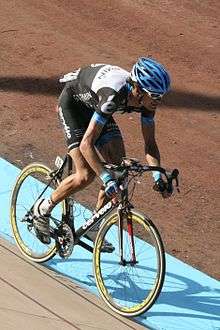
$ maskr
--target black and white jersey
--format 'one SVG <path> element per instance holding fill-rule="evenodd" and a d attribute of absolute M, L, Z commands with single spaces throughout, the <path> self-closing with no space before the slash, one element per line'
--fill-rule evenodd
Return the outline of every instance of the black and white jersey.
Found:
<path fill-rule="evenodd" d="M 106 117 L 110 117 L 115 111 L 128 112 L 141 112 L 150 117 L 155 117 L 153 112 L 149 112 L 143 107 L 137 108 L 129 106 L 127 104 L 129 89 L 129 85 L 127 82 L 130 73 L 118 66 L 103 64 L 92 64 L 88 66 L 69 73 L 59 80 L 62 82 L 66 82 L 66 88 L 70 97 L 81 102 L 87 106 L 87 108 L 92 110 Z"/>
<path fill-rule="evenodd" d="M 59 81 L 63 82 L 67 82 L 68 91 L 74 99 L 82 102 L 95 111 L 106 116 L 111 116 L 116 111 L 127 111 L 127 98 L 128 94 L 127 83 L 127 79 L 129 76 L 129 72 L 117 66 L 102 64 L 91 64 L 91 65 L 66 75 Z"/>
<path fill-rule="evenodd" d="M 60 120 L 63 125 L 67 140 L 69 149 L 79 147 L 84 134 L 91 120 L 103 127 L 102 131 L 100 135 L 101 142 L 109 141 L 111 138 L 121 136 L 120 131 L 112 115 L 117 111 L 123 112 L 140 112 L 143 124 L 152 125 L 154 121 L 154 112 L 148 110 L 142 106 L 138 108 L 128 106 L 128 96 L 131 90 L 131 86 L 127 81 L 129 76 L 129 72 L 117 66 L 102 64 L 91 64 L 91 65 L 69 73 L 63 76 L 59 81 L 66 83 L 59 98 L 58 108 Z"/>

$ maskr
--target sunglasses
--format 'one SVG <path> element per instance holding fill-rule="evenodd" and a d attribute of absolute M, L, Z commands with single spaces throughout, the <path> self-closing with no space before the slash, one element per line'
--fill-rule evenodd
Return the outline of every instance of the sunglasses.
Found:
<path fill-rule="evenodd" d="M 143 95 L 143 97 L 145 92 L 151 99 L 156 101 L 160 101 L 164 95 L 164 94 L 153 93 L 148 91 L 149 90 L 143 89 L 139 87 L 140 90 L 142 95 Z"/>
<path fill-rule="evenodd" d="M 146 90 L 142 90 L 142 92 L 147 94 L 151 99 L 158 101 L 160 101 L 164 95 L 165 94 L 160 94 L 151 92 Z"/>

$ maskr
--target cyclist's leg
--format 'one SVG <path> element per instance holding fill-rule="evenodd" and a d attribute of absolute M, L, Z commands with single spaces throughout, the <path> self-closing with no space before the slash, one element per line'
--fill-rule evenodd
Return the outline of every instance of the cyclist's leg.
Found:
<path fill-rule="evenodd" d="M 112 118 L 106 127 L 103 133 L 96 143 L 96 146 L 100 154 L 105 162 L 115 164 L 120 164 L 122 160 L 123 157 L 125 157 L 125 148 L 122 136 L 119 128 L 115 122 L 113 118 Z M 101 187 L 99 194 L 97 203 L 96 208 L 97 210 L 103 206 L 108 200 L 106 196 L 104 191 L 104 187 Z"/>
<path fill-rule="evenodd" d="M 63 200 L 71 194 L 83 189 L 92 182 L 95 176 L 94 172 L 86 161 L 79 149 L 80 143 L 87 128 L 90 120 L 90 116 L 88 111 L 82 103 L 73 100 L 73 98 L 69 95 L 67 86 L 62 92 L 59 101 L 58 112 L 60 121 L 62 125 L 66 140 L 69 152 L 74 164 L 75 169 L 75 173 L 63 180 L 59 186 L 52 195 L 52 201 L 56 204 Z"/>
<path fill-rule="evenodd" d="M 64 132 L 69 151 L 75 166 L 76 172 L 65 179 L 52 194 L 50 199 L 41 199 L 36 202 L 34 208 L 34 213 L 36 220 L 34 221 L 34 225 L 39 231 L 44 233 L 45 236 L 49 236 L 49 221 L 50 213 L 55 205 L 60 202 L 71 194 L 80 190 L 87 186 L 94 178 L 96 176 L 82 155 L 79 149 L 80 143 L 88 125 L 90 119 L 87 115 L 88 112 L 82 109 L 82 103 L 74 102 L 69 94 L 67 88 L 64 88 L 59 99 L 58 110 L 60 121 L 63 127 Z"/>
<path fill-rule="evenodd" d="M 62 181 L 60 185 L 58 187 L 52 194 L 51 198 L 54 204 L 56 204 L 60 202 L 67 197 L 73 193 L 75 193 L 83 189 L 92 182 L 95 176 L 95 174 L 90 167 L 84 158 L 80 151 L 79 147 L 78 147 L 69 151 L 69 155 L 70 155 L 73 161 L 75 169 L 75 173 L 70 175 Z"/>
<path fill-rule="evenodd" d="M 34 226 L 37 233 L 38 238 L 44 243 L 48 244 L 51 242 L 50 235 L 49 222 L 50 214 L 54 206 L 72 194 L 83 189 L 93 181 L 95 174 L 91 169 L 78 148 L 73 148 L 69 153 L 73 160 L 75 167 L 75 173 L 71 175 L 64 179 L 58 187 L 54 190 L 49 199 L 39 199 L 36 203 L 34 207 L 34 214 L 36 218 L 34 220 Z"/>

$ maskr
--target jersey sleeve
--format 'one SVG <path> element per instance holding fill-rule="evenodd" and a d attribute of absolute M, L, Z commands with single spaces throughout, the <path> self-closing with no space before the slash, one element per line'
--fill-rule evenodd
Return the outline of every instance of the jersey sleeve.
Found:
<path fill-rule="evenodd" d="M 98 101 L 97 112 L 101 114 L 105 117 L 111 117 L 113 113 L 117 110 L 117 100 L 118 96 L 116 91 L 111 88 L 107 87 L 104 87 L 97 91 Z"/>

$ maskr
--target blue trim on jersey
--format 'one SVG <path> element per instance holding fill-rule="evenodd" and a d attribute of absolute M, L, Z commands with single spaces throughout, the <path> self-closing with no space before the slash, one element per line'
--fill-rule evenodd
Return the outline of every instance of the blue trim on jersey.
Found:
<path fill-rule="evenodd" d="M 108 118 L 104 117 L 102 117 L 104 116 L 96 112 L 95 111 L 91 119 L 92 120 L 101 125 L 104 126 L 108 120 Z"/>
<path fill-rule="evenodd" d="M 119 130 L 115 131 L 108 132 L 99 138 L 98 139 L 95 144 L 96 147 L 99 148 L 100 148 L 105 144 L 109 142 L 114 138 L 116 137 L 120 137 L 121 139 L 121 134 Z"/>
<path fill-rule="evenodd" d="M 146 117 L 142 115 L 141 118 L 141 122 L 144 124 L 148 125 L 152 125 L 154 122 L 154 118 L 152 117 Z"/>

